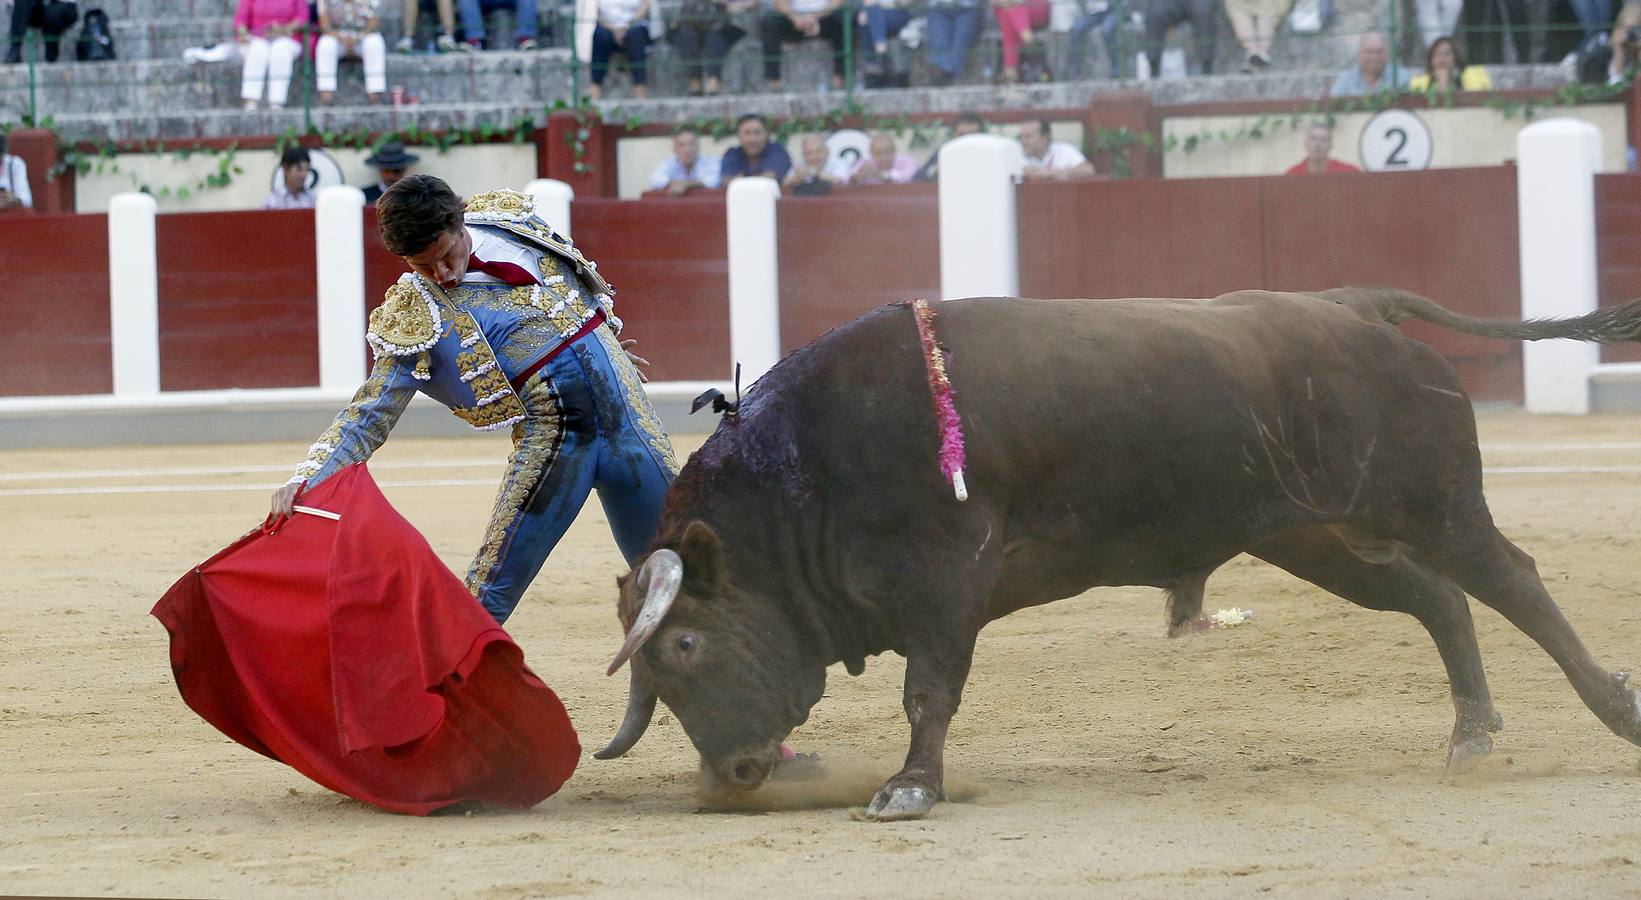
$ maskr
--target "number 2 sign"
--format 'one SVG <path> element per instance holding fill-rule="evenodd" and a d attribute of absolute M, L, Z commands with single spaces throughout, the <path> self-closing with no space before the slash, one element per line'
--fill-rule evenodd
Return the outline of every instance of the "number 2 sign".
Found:
<path fill-rule="evenodd" d="M 1360 151 L 1363 168 L 1368 171 L 1394 171 L 1423 170 L 1429 167 L 1432 156 L 1432 140 L 1429 128 L 1415 113 L 1402 109 L 1385 109 L 1374 115 L 1363 128 L 1360 140 Z"/>

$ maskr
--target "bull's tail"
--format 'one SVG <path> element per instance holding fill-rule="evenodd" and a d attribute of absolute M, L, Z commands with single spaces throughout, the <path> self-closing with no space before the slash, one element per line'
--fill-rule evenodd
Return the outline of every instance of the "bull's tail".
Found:
<path fill-rule="evenodd" d="M 1365 319 L 1396 324 L 1411 318 L 1421 319 L 1463 333 L 1491 338 L 1532 341 L 1548 339 L 1566 339 L 1606 343 L 1641 340 L 1641 299 L 1620 306 L 1601 309 L 1583 316 L 1565 319 L 1498 320 L 1477 318 L 1452 312 L 1423 297 L 1395 289 L 1359 288 L 1329 289 L 1320 293 L 1321 298 L 1347 306 Z"/>

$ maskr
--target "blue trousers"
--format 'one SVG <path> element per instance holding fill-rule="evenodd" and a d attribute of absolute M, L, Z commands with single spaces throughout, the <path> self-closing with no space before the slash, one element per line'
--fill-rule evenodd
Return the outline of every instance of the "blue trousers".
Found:
<path fill-rule="evenodd" d="M 891 36 L 898 34 L 910 20 L 910 15 L 904 8 L 874 6 L 863 7 L 865 20 L 864 39 L 861 51 L 864 59 L 872 61 L 876 59 L 876 48 L 878 44 L 886 44 Z"/>
<path fill-rule="evenodd" d="M 968 54 L 978 40 L 982 17 L 980 7 L 933 6 L 929 9 L 927 26 L 928 60 L 952 78 L 956 78 L 962 74 Z"/>
<path fill-rule="evenodd" d="M 1073 23 L 1068 40 L 1065 68 L 1065 75 L 1069 80 L 1080 76 L 1086 47 L 1086 37 L 1090 31 L 1099 30 L 1109 62 L 1109 73 L 1112 78 L 1120 78 L 1122 60 L 1118 57 L 1115 36 L 1119 21 L 1118 10 L 1114 7 L 1100 12 L 1084 14 Z"/>
<path fill-rule="evenodd" d="M 641 386 L 639 376 L 607 325 L 600 327 L 562 352 L 524 384 L 520 393 L 528 417 L 513 428 L 514 447 L 484 542 L 467 575 L 467 586 L 498 623 L 505 622 L 594 489 L 598 494 L 618 547 L 629 563 L 646 551 L 657 530 L 664 495 L 677 468 L 671 446 Z"/>
<path fill-rule="evenodd" d="M 456 0 L 462 29 L 466 40 L 484 42 L 486 35 L 484 14 L 496 9 L 515 8 L 515 40 L 536 39 L 538 34 L 537 0 Z"/>

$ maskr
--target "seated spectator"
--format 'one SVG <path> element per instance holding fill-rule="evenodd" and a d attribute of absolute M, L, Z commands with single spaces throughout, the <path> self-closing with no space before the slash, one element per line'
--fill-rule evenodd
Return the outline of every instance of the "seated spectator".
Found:
<path fill-rule="evenodd" d="M 1098 28 L 1109 63 L 1109 76 L 1114 79 L 1120 78 L 1122 61 L 1117 52 L 1116 31 L 1120 24 L 1117 12 L 1110 0 L 1085 0 L 1084 8 L 1072 25 L 1067 40 L 1064 77 L 1072 80 L 1080 78 L 1086 49 L 1086 40 L 1089 32 Z"/>
<path fill-rule="evenodd" d="M 456 0 L 464 36 L 464 43 L 467 49 L 476 51 L 485 49 L 486 35 L 485 16 L 500 9 L 512 10 L 514 14 L 514 45 L 517 50 L 524 51 L 538 49 L 538 17 L 537 0 Z"/>
<path fill-rule="evenodd" d="M 860 49 L 861 67 L 868 87 L 885 87 L 899 81 L 888 53 L 890 38 L 898 34 L 912 18 L 904 5 L 897 5 L 897 0 L 860 0 L 857 13 L 857 31 Z"/>
<path fill-rule="evenodd" d="M 1624 4 L 1618 15 L 1610 40 L 1612 56 L 1609 66 L 1608 83 L 1614 85 L 1625 84 L 1634 78 L 1637 68 L 1641 63 L 1641 3 L 1630 0 Z"/>
<path fill-rule="evenodd" d="M 1409 85 L 1411 91 L 1423 93 L 1448 93 L 1456 91 L 1489 91 L 1493 86 L 1485 67 L 1467 65 L 1462 54 L 1451 37 L 1440 36 L 1431 43 L 1427 52 L 1427 71 L 1412 78 Z"/>
<path fill-rule="evenodd" d="M 316 85 L 321 104 L 332 104 L 337 84 L 337 68 L 340 57 L 362 58 L 367 102 L 379 104 L 386 89 L 386 43 L 379 30 L 378 0 L 318 0 L 319 27 L 322 33 L 315 48 Z"/>
<path fill-rule="evenodd" d="M 982 0 L 929 0 L 925 36 L 927 47 L 927 58 L 933 69 L 930 74 L 937 86 L 949 84 L 961 77 L 966 66 L 968 55 L 978 40 L 982 22 Z"/>
<path fill-rule="evenodd" d="M 309 12 L 306 0 L 239 0 L 234 21 L 236 34 L 243 60 L 241 96 L 246 110 L 257 110 L 265 85 L 270 110 L 283 108 L 287 101 L 294 64 L 303 51 L 296 37 L 307 21 Z"/>
<path fill-rule="evenodd" d="M 1212 74 L 1216 46 L 1220 4 L 1214 0 L 1149 0 L 1144 7 L 1145 35 L 1145 51 L 1152 79 L 1161 77 L 1163 52 L 1169 30 L 1186 22 L 1190 23 L 1199 61 L 1200 74 Z"/>
<path fill-rule="evenodd" d="M 1021 126 L 1019 136 L 1025 159 L 1023 177 L 1028 180 L 1066 180 L 1071 178 L 1091 176 L 1095 174 L 1093 166 L 1079 150 L 1068 143 L 1052 140 L 1051 127 L 1047 119 L 1026 120 Z"/>
<path fill-rule="evenodd" d="M 869 154 L 858 162 L 850 176 L 850 184 L 862 185 L 897 183 L 909 183 L 918 171 L 917 160 L 908 154 L 900 153 L 894 136 L 886 132 L 878 132 L 872 136 L 869 147 Z"/>
<path fill-rule="evenodd" d="M 770 90 L 780 90 L 782 85 L 782 43 L 823 36 L 831 45 L 833 65 L 831 85 L 834 89 L 842 89 L 845 68 L 844 45 L 844 0 L 772 0 L 774 11 L 764 14 L 761 24 L 764 74 Z"/>
<path fill-rule="evenodd" d="M 461 49 L 472 49 L 468 45 L 457 42 L 454 35 L 456 17 L 454 0 L 435 0 L 435 8 L 439 21 L 440 29 L 433 48 L 439 52 L 449 52 Z M 403 0 L 401 25 L 402 33 L 394 48 L 396 52 L 407 54 L 415 51 L 415 36 L 422 0 Z"/>
<path fill-rule="evenodd" d="M 403 143 L 395 140 L 383 142 L 378 148 L 375 153 L 366 159 L 364 163 L 378 170 L 378 183 L 365 188 L 363 192 L 367 203 L 374 204 L 386 190 L 403 178 L 408 173 L 408 169 L 420 160 L 415 154 L 407 154 Z"/>
<path fill-rule="evenodd" d="M 710 189 L 717 188 L 721 182 L 721 160 L 700 153 L 698 132 L 691 128 L 686 127 L 678 130 L 672 140 L 673 154 L 657 166 L 649 181 L 652 190 L 665 190 L 676 196 L 693 189 L 703 188 Z"/>
<path fill-rule="evenodd" d="M 985 120 L 976 113 L 964 112 L 955 117 L 951 127 L 953 139 L 971 134 L 985 133 L 987 129 Z M 922 181 L 935 180 L 938 176 L 938 162 L 941 148 L 937 148 L 914 176 L 913 180 Z"/>
<path fill-rule="evenodd" d="M 1305 140 L 1306 158 L 1286 171 L 1287 175 L 1315 174 L 1337 172 L 1360 172 L 1359 167 L 1331 158 L 1332 140 L 1332 128 L 1326 120 L 1318 120 L 1312 123 Z"/>
<path fill-rule="evenodd" d="M 280 160 L 281 178 L 260 208 L 267 210 L 313 208 L 316 204 L 316 195 L 310 186 L 311 167 L 308 149 L 301 147 L 289 147 L 283 153 Z"/>
<path fill-rule="evenodd" d="M 1416 19 L 1421 38 L 1428 51 L 1442 36 L 1455 34 L 1457 29 L 1463 5 L 1463 0 L 1414 0 Z M 1592 0 L 1592 2 L 1605 2 L 1605 0 Z"/>
<path fill-rule="evenodd" d="M 648 27 L 651 0 L 597 0 L 598 20 L 592 39 L 590 96 L 595 100 L 601 98 L 611 56 L 618 50 L 628 56 L 634 95 L 641 98 L 647 96 L 647 81 L 646 58 L 650 37 Z"/>
<path fill-rule="evenodd" d="M 1399 67 L 1393 79 L 1387 72 L 1390 57 L 1388 39 L 1383 32 L 1366 32 L 1360 39 L 1357 57 L 1357 64 L 1341 73 L 1334 82 L 1330 94 L 1336 97 L 1366 95 L 1390 91 L 1399 91 L 1408 87 L 1411 79 L 1407 71 Z"/>
<path fill-rule="evenodd" d="M 829 193 L 832 185 L 846 183 L 849 179 L 848 165 L 843 160 L 831 161 L 825 135 L 812 133 L 804 136 L 801 146 L 801 163 L 794 164 L 783 180 L 783 187 L 786 192 L 796 195 L 817 195 Z"/>
<path fill-rule="evenodd" d="M 23 159 L 7 152 L 7 142 L 5 133 L 0 133 L 0 209 L 7 210 L 23 208 L 32 208 L 32 192 L 28 181 L 27 168 Z"/>
<path fill-rule="evenodd" d="M 72 3 L 56 3 L 49 0 L 14 0 L 11 14 L 8 49 L 5 60 L 8 65 L 22 62 L 22 48 L 29 28 L 40 29 L 45 62 L 55 62 L 59 56 L 63 34 L 79 20 L 78 7 Z"/>
<path fill-rule="evenodd" d="M 781 181 L 791 168 L 791 160 L 785 148 L 778 142 L 770 142 L 767 123 L 761 114 L 745 114 L 738 120 L 736 128 L 739 145 L 727 151 L 721 161 L 720 174 L 721 183 L 726 184 L 738 177 L 762 176 Z"/>
<path fill-rule="evenodd" d="M 723 62 L 730 47 L 746 33 L 732 22 L 732 15 L 754 8 L 756 0 L 684 0 L 669 31 L 669 38 L 683 64 L 688 80 L 690 94 L 714 96 L 720 93 Z"/>
<path fill-rule="evenodd" d="M 1049 0 L 994 0 L 992 8 L 1001 30 L 1003 63 L 1002 80 L 1006 83 L 1022 82 L 1022 57 L 1036 68 L 1044 53 L 1034 31 L 1048 25 L 1050 10 Z M 1042 64 L 1027 81 L 1046 81 L 1048 74 L 1046 64 Z"/>
<path fill-rule="evenodd" d="M 1225 0 L 1225 10 L 1234 32 L 1244 51 L 1244 62 L 1241 68 L 1244 73 L 1262 71 L 1270 66 L 1274 36 L 1291 6 L 1291 0 Z M 1458 0 L 1444 0 L 1454 3 Z"/>

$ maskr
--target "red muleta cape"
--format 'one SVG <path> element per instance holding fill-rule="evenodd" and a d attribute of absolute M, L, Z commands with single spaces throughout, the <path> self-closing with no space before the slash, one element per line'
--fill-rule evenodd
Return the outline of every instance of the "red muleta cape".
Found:
<path fill-rule="evenodd" d="M 151 610 L 171 635 L 170 657 L 179 690 L 188 706 L 232 739 L 297 770 L 325 787 L 393 812 L 425 815 L 451 804 L 478 799 L 525 809 L 553 794 L 572 775 L 581 754 L 576 734 L 558 697 L 524 665 L 522 653 L 411 525 L 391 507 L 362 463 L 344 469 L 301 498 L 299 504 L 340 514 L 339 521 L 300 512 L 276 529 L 251 532 L 180 579 Z"/>

